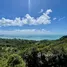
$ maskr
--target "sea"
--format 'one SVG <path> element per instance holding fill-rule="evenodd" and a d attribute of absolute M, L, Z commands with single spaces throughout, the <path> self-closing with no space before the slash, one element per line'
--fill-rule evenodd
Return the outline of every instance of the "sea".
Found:
<path fill-rule="evenodd" d="M 60 38 L 65 35 L 0 35 L 0 38 L 9 39 L 17 39 L 30 40 L 38 40 L 36 41 L 43 40 L 55 40 Z"/>

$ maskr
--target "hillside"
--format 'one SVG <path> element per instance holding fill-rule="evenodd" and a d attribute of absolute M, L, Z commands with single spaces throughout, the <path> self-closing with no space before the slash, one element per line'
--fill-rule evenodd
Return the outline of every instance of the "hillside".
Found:
<path fill-rule="evenodd" d="M 64 36 L 59 39 L 57 40 L 46 40 L 38 41 L 28 40 L 14 39 L 0 39 L 0 67 L 49 67 L 47 66 L 52 67 L 67 67 L 67 61 L 66 63 L 67 59 L 67 36 Z"/>

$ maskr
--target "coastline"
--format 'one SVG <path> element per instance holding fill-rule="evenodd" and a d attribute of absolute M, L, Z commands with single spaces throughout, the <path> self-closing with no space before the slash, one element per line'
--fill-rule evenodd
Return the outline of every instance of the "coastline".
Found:
<path fill-rule="evenodd" d="M 27 36 L 23 35 L 16 35 L 18 36 L 14 35 L 2 35 L 4 36 L 0 36 L 0 38 L 5 39 L 15 39 L 28 40 L 40 41 L 43 40 L 55 40 L 59 39 L 64 36 L 66 35 L 25 35 Z"/>

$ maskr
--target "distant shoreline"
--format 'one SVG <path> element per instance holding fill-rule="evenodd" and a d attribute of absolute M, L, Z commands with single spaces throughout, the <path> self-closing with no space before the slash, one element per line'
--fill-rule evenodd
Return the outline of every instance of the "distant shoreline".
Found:
<path fill-rule="evenodd" d="M 1 39 L 15 39 L 28 40 L 32 40 L 36 41 L 47 40 L 55 40 L 59 39 L 64 36 L 66 35 L 44 35 L 38 36 L 34 35 L 33 37 L 33 35 L 25 36 L 8 36 L 2 35 L 4 36 L 0 36 Z"/>

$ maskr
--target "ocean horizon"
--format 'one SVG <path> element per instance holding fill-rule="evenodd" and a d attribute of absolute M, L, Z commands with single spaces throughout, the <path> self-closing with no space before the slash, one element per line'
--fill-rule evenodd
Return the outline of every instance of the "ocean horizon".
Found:
<path fill-rule="evenodd" d="M 36 41 L 41 40 L 55 40 L 60 38 L 65 35 L 0 35 L 0 38 L 7 39 L 18 39 L 31 40 L 38 40 Z"/>

